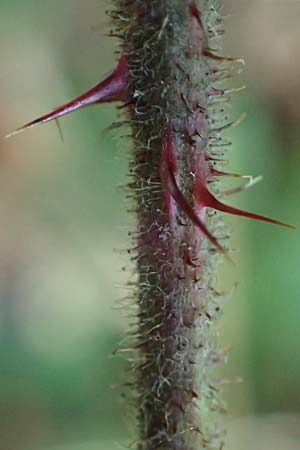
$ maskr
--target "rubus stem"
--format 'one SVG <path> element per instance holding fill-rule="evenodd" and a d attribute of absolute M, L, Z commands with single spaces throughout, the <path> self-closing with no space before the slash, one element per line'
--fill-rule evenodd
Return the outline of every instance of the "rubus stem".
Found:
<path fill-rule="evenodd" d="M 114 101 L 123 102 L 122 108 L 132 129 L 133 145 L 129 185 L 137 219 L 137 229 L 134 235 L 133 258 L 136 262 L 137 278 L 134 295 L 137 299 L 137 324 L 133 349 L 138 352 L 139 360 L 132 365 L 139 425 L 139 436 L 135 443 L 140 450 L 221 450 L 223 443 L 223 434 L 219 427 L 217 416 L 223 408 L 212 374 L 213 366 L 224 361 L 224 353 L 217 350 L 214 325 L 220 313 L 220 295 L 214 287 L 218 262 L 222 253 L 228 256 L 224 240 L 229 236 L 215 210 L 290 227 L 284 223 L 226 205 L 217 199 L 213 193 L 220 177 L 229 176 L 240 177 L 223 171 L 222 160 L 228 142 L 222 138 L 222 132 L 238 122 L 226 122 L 223 105 L 230 95 L 243 88 L 225 89 L 218 83 L 229 75 L 236 60 L 218 55 L 215 49 L 223 32 L 219 0 L 115 0 L 115 10 L 110 13 L 116 24 L 115 35 L 121 37 L 121 55 L 117 67 L 109 77 L 81 96 L 20 128 L 11 134 L 57 118 L 88 105 Z M 227 192 L 223 195 L 241 191 L 240 187 Z M 246 186 L 253 185 L 258 177 Z"/>
<path fill-rule="evenodd" d="M 218 82 L 229 75 L 236 59 L 219 56 L 214 49 L 223 32 L 219 0 L 118 0 L 112 16 L 117 22 L 117 34 L 122 36 L 122 53 L 127 58 L 129 98 L 133 100 L 128 110 L 134 142 L 129 183 L 137 216 L 137 233 L 133 244 L 138 278 L 135 290 L 138 306 L 135 347 L 139 352 L 139 362 L 132 367 L 137 393 L 137 405 L 140 437 L 136 442 L 140 450 L 172 450 L 221 449 L 223 436 L 218 424 L 217 416 L 222 404 L 212 378 L 212 367 L 224 359 L 217 348 L 213 326 L 219 316 L 220 303 L 214 287 L 217 265 L 221 253 L 228 255 L 224 248 L 226 233 L 219 217 L 208 217 L 207 210 L 217 210 L 283 225 L 283 223 L 228 206 L 218 200 L 209 190 L 220 177 L 226 175 L 215 163 L 215 159 L 222 159 L 225 143 L 221 132 L 238 122 L 226 122 L 223 106 L 228 94 L 240 89 L 225 90 L 218 86 Z"/>
<path fill-rule="evenodd" d="M 181 0 L 127 1 L 116 1 L 116 9 L 113 15 L 118 21 L 118 33 L 123 33 L 122 52 L 127 56 L 129 97 L 136 99 L 129 112 L 133 132 L 134 146 L 131 168 L 132 179 L 129 184 L 132 190 L 137 216 L 138 233 L 134 243 L 138 278 L 137 284 L 138 322 L 136 336 L 136 346 L 139 352 L 139 363 L 134 365 L 133 370 L 136 384 L 139 431 L 138 447 L 142 450 L 162 449 L 167 450 L 220 449 L 222 436 L 214 416 L 219 407 L 218 394 L 211 377 L 212 366 L 223 358 L 218 355 L 212 325 L 219 314 L 219 306 L 212 289 L 219 252 L 226 252 L 204 224 L 207 206 L 197 203 L 195 176 L 200 167 L 205 179 L 209 176 L 210 160 L 209 142 L 220 135 L 213 130 L 214 115 L 210 110 L 210 93 L 215 79 L 228 62 L 221 62 L 208 57 L 210 36 L 222 33 L 217 1 L 185 1 Z M 216 219 L 209 224 L 222 234 L 222 227 L 216 228 Z M 206 235 L 215 246 L 209 246 Z"/>

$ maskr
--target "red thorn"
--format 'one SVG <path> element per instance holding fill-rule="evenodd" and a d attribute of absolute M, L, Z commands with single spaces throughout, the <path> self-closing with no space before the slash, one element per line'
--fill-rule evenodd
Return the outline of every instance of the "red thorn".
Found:
<path fill-rule="evenodd" d="M 215 247 L 229 259 L 230 259 L 225 249 L 220 245 L 218 241 L 210 232 L 205 225 L 199 218 L 182 193 L 177 183 L 175 174 L 176 172 L 176 162 L 174 158 L 175 154 L 174 149 L 174 142 L 170 130 L 166 131 L 164 142 L 163 156 L 161 166 L 161 177 L 166 189 L 167 193 L 171 195 L 176 203 L 189 218 L 193 223 L 211 242 Z"/>
<path fill-rule="evenodd" d="M 204 30 L 203 24 L 201 16 L 201 14 L 198 10 L 195 1 L 192 1 L 189 7 L 190 13 L 191 16 L 195 18 L 199 25 L 202 30 Z"/>
<path fill-rule="evenodd" d="M 195 193 L 197 197 L 198 202 L 204 207 L 208 207 L 220 211 L 234 215 L 236 215 L 267 222 L 286 227 L 294 229 L 295 227 L 277 220 L 267 217 L 249 212 L 227 205 L 221 202 L 216 198 L 213 195 L 203 183 L 202 179 L 198 179 Z"/>
<path fill-rule="evenodd" d="M 71 101 L 40 117 L 26 124 L 7 136 L 8 137 L 24 130 L 53 120 L 89 105 L 107 102 L 119 101 L 124 102 L 128 101 L 127 90 L 127 63 L 126 59 L 123 55 L 120 59 L 116 69 L 108 77 L 93 88 L 82 95 Z"/>

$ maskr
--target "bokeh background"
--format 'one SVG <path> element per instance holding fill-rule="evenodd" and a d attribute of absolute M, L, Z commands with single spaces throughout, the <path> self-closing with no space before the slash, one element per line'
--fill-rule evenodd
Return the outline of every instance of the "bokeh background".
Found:
<path fill-rule="evenodd" d="M 0 140 L 0 450 L 116 450 L 125 447 L 133 438 L 133 415 L 129 413 L 119 383 L 126 378 L 124 360 L 112 353 L 125 336 L 128 325 L 126 310 L 117 308 L 126 292 L 124 287 L 130 273 L 126 252 L 128 231 L 134 227 L 133 220 L 126 212 L 124 193 L 118 186 L 126 182 L 128 144 L 120 131 L 106 131 L 110 124 L 118 118 L 113 105 L 83 110 L 61 120 L 63 142 L 54 123 L 28 131 L 9 140 Z M 232 346 L 229 363 L 222 368 L 223 376 L 243 383 L 228 384 L 223 392 L 229 407 L 227 448 L 233 450 L 300 449 L 300 233 L 244 219 L 225 217 L 232 229 L 232 247 L 236 249 L 237 267 L 224 266 L 220 272 L 219 289 L 229 290 L 237 284 L 233 295 L 226 300 L 224 317 L 219 325 L 221 346 Z M 246 83 L 248 90 L 236 96 L 230 108 L 233 118 L 247 111 L 247 119 L 229 133 L 233 140 L 229 170 L 265 176 L 263 182 L 245 193 L 238 194 L 230 201 L 235 205 L 300 225 L 300 130 L 300 1 L 293 0 L 225 0 L 224 5 L 226 35 L 224 53 L 245 58 L 246 67 L 233 84 L 237 86 Z M 0 132 L 2 136 L 27 121 L 72 98 L 98 82 L 114 66 L 116 43 L 108 35 L 110 28 L 105 11 L 110 5 L 100 0 L 0 0 L 1 54 L 0 85 Z"/>

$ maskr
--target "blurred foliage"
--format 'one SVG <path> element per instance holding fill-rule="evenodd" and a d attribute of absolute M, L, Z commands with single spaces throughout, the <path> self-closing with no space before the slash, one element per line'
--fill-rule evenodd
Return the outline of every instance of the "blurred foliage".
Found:
<path fill-rule="evenodd" d="M 121 251 L 128 246 L 127 231 L 134 227 L 133 220 L 126 212 L 125 191 L 115 188 L 126 182 L 128 142 L 120 136 L 127 131 L 106 131 L 110 124 L 118 119 L 114 107 L 88 108 L 62 120 L 64 143 L 60 139 L 55 124 L 49 124 L 0 143 L 0 361 L 0 448 L 4 450 L 81 449 L 118 449 L 132 439 L 133 420 L 122 396 L 123 388 L 117 386 L 126 379 L 125 360 L 112 354 L 128 328 L 126 309 L 118 310 L 114 308 L 126 293 L 124 286 L 129 276 L 130 264 Z M 226 301 L 224 317 L 220 324 L 220 345 L 232 345 L 230 363 L 221 369 L 220 377 L 245 379 L 242 384 L 230 384 L 224 389 L 230 408 L 230 448 L 252 448 L 252 440 L 244 437 L 261 431 L 258 449 L 276 448 L 299 449 L 300 385 L 299 319 L 300 315 L 299 234 L 265 224 L 234 218 L 225 218 L 232 226 L 232 247 L 239 250 L 234 257 L 238 264 L 236 268 L 224 266 L 220 273 L 220 289 L 229 290 L 238 282 L 234 295 Z M 231 113 L 234 118 L 246 110 L 248 115 L 244 123 L 229 133 L 233 140 L 229 170 L 264 176 L 264 181 L 249 191 L 229 200 L 232 204 L 287 221 L 297 226 L 300 222 L 299 198 L 300 184 L 298 173 L 300 166 L 298 124 L 300 82 L 292 81 L 289 69 L 300 41 L 289 28 L 291 12 L 299 19 L 300 3 L 291 2 L 286 17 L 281 2 L 245 2 L 230 0 L 225 11 L 236 13 L 226 22 L 226 53 L 243 55 L 249 61 L 245 71 L 234 84 L 248 83 L 248 91 L 235 98 Z M 0 0 L 2 38 L 0 45 L 2 63 L 0 77 L 1 103 L 1 136 L 26 121 L 77 95 L 100 80 L 113 67 L 115 43 L 104 35 L 110 28 L 104 12 L 108 5 L 98 0 L 83 2 L 76 0 L 13 1 Z M 270 51 L 270 35 L 283 51 Z M 280 15 L 282 27 L 272 34 Z M 262 12 L 269 17 L 261 28 Z M 293 63 L 293 76 L 297 69 Z"/>

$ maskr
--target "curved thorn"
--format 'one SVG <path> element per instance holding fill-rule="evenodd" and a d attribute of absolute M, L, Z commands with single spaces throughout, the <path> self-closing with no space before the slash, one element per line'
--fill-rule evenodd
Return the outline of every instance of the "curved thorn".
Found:
<path fill-rule="evenodd" d="M 181 209 L 189 218 L 192 222 L 227 259 L 232 263 L 234 262 L 232 260 L 225 249 L 221 245 L 218 241 L 211 233 L 206 226 L 200 219 L 196 213 L 186 199 L 180 189 L 177 183 L 174 171 L 174 163 L 173 156 L 170 150 L 172 145 L 170 134 L 171 133 L 167 133 L 165 139 L 165 147 L 162 164 L 161 171 L 162 179 L 168 191 L 173 198 L 176 203 Z"/>
<path fill-rule="evenodd" d="M 189 7 L 190 15 L 195 18 L 198 23 L 198 24 L 203 31 L 204 29 L 204 28 L 202 20 L 201 14 L 198 9 L 194 0 L 190 3 Z"/>
<path fill-rule="evenodd" d="M 253 213 L 233 207 L 225 204 L 221 202 L 216 198 L 211 193 L 205 186 L 202 186 L 201 191 L 202 192 L 198 192 L 198 198 L 202 205 L 220 211 L 234 215 L 241 216 L 262 221 L 267 222 L 289 228 L 294 229 L 296 228 L 291 225 L 285 223 L 265 216 Z"/>
<path fill-rule="evenodd" d="M 207 228 L 205 224 L 201 221 L 180 190 L 178 186 L 175 178 L 173 173 L 169 171 L 170 182 L 168 186 L 168 190 L 178 205 L 182 210 L 190 219 L 203 233 L 219 251 L 223 254 L 232 262 L 232 261 L 225 249 L 221 245 L 218 241 L 210 232 Z"/>

